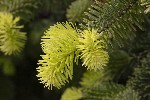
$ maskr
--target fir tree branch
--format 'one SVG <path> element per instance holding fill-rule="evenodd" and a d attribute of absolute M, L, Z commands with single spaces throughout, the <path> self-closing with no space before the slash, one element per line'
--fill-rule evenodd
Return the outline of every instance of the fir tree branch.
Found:
<path fill-rule="evenodd" d="M 42 36 L 42 41 L 41 43 L 43 51 L 45 54 L 46 55 L 42 55 L 43 60 L 39 60 L 39 65 L 40 65 L 37 69 L 38 73 L 37 77 L 39 77 L 41 81 L 44 85 L 50 89 L 52 89 L 52 86 L 59 88 L 64 85 L 66 85 L 64 84 L 70 80 L 68 79 L 72 79 L 73 71 L 73 63 L 75 62 L 77 63 L 79 53 L 76 47 L 79 43 L 78 38 L 78 31 L 71 23 L 65 22 L 67 23 L 57 23 L 56 25 L 52 26 L 45 32 L 43 38 Z"/>
<path fill-rule="evenodd" d="M 123 46 L 124 43 L 123 40 L 128 42 L 128 40 L 132 40 L 135 36 L 134 30 L 135 32 L 136 30 L 136 29 L 135 25 L 141 29 L 143 29 L 141 24 L 144 20 L 144 16 L 143 11 L 144 13 L 144 7 L 142 7 L 138 1 L 138 0 L 121 0 L 114 1 L 112 0 L 112 1 L 105 3 L 106 4 L 100 3 L 96 4 L 92 6 L 92 9 L 91 7 L 88 13 L 87 11 L 86 15 L 89 17 L 87 18 L 85 18 L 84 21 L 86 24 L 86 26 L 85 25 L 81 25 L 82 27 L 91 27 L 97 29 L 100 34 L 103 33 L 107 34 L 108 39 L 111 35 L 111 40 L 106 40 L 106 42 L 113 44 L 112 40 L 120 46 Z"/>

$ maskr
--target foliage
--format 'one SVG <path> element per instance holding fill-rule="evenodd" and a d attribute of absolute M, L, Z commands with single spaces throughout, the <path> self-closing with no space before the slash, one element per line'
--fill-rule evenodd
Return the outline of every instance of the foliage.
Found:
<path fill-rule="evenodd" d="M 51 99 L 56 100 L 131 100 L 150 100 L 149 93 L 150 87 L 149 77 L 150 41 L 149 19 L 150 5 L 150 0 L 0 0 L 0 76 L 0 100 L 47 100 Z M 43 89 L 42 85 L 39 84 L 37 77 L 48 89 Z M 72 22 L 66 22 L 67 19 Z M 51 91 L 47 90 L 51 88 Z M 38 65 L 39 67 L 35 70 Z"/>
<path fill-rule="evenodd" d="M 71 23 L 65 22 L 67 23 L 58 23 L 50 28 L 50 29 L 46 31 L 44 36 L 42 38 L 42 43 L 41 43 L 43 51 L 45 54 L 46 55 L 42 55 L 43 60 L 39 60 L 40 67 L 38 69 L 39 74 L 37 75 L 45 86 L 49 88 L 52 88 L 52 86 L 59 88 L 67 82 L 68 82 L 69 79 L 72 79 L 73 71 L 73 63 L 75 58 L 75 62 L 77 62 L 78 52 L 75 46 L 79 44 L 78 39 L 78 33 L 74 26 L 73 27 Z"/>
<path fill-rule="evenodd" d="M 61 100 L 78 100 L 82 98 L 82 92 L 80 88 L 79 88 L 71 87 L 73 88 L 69 88 L 65 90 L 64 95 L 63 94 Z"/>
<path fill-rule="evenodd" d="M 116 0 L 96 1 L 89 10 L 86 14 L 86 17 L 82 16 L 81 12 L 86 11 L 88 7 L 85 3 L 79 5 L 79 0 L 78 0 L 71 4 L 70 8 L 67 13 L 68 19 L 72 21 L 76 21 L 80 22 L 81 18 L 84 17 L 83 24 L 76 28 L 72 25 L 75 31 L 78 38 L 73 41 L 77 41 L 77 44 L 74 43 L 74 48 L 71 52 L 77 52 L 77 54 L 72 57 L 71 61 L 72 66 L 68 66 L 67 71 L 64 71 L 66 65 L 70 65 L 69 62 L 64 63 L 62 69 L 58 67 L 56 68 L 52 70 L 50 66 L 55 65 L 61 62 L 62 64 L 63 60 L 61 59 L 68 57 L 61 54 L 63 51 L 67 51 L 66 55 L 70 52 L 62 49 L 64 48 L 70 47 L 71 43 L 65 47 L 68 42 L 69 39 L 65 39 L 66 36 L 59 34 L 58 37 L 54 36 L 50 37 L 46 37 L 44 42 L 42 42 L 42 47 L 44 52 L 48 56 L 43 56 L 44 61 L 40 60 L 39 63 L 43 66 L 40 66 L 38 70 L 39 74 L 37 75 L 44 84 L 46 84 L 46 87 L 51 87 L 51 85 L 59 88 L 71 79 L 72 79 L 73 71 L 72 69 L 70 75 L 69 68 L 73 69 L 73 65 L 74 61 L 78 64 L 78 57 L 82 60 L 85 67 L 90 70 L 95 70 L 92 72 L 88 72 L 84 74 L 84 77 L 80 83 L 82 87 L 78 88 L 67 89 L 61 99 L 71 99 L 71 96 L 73 96 L 72 99 L 83 99 L 87 100 L 90 99 L 94 100 L 101 99 L 108 100 L 106 99 L 118 100 L 121 96 L 124 100 L 128 99 L 132 99 L 139 100 L 140 98 L 137 91 L 125 86 L 118 84 L 121 80 L 125 73 L 126 77 L 122 80 L 127 82 L 128 78 L 132 71 L 126 72 L 132 69 L 134 65 L 130 65 L 134 60 L 134 56 L 133 58 L 129 56 L 128 52 L 120 51 L 119 50 L 111 54 L 111 47 L 115 47 L 115 49 L 118 49 L 116 44 L 120 46 L 120 47 L 129 45 L 127 40 L 134 40 L 136 36 L 136 31 L 140 29 L 144 32 L 143 23 L 147 18 L 144 12 L 145 8 L 146 7 L 141 5 L 141 1 L 135 0 Z M 63 27 L 57 26 L 58 24 L 55 25 L 62 31 L 65 29 L 65 32 L 61 32 L 63 34 L 67 33 L 66 30 L 69 30 L 65 23 Z M 83 10 L 74 10 L 74 5 L 79 6 L 84 4 Z M 72 13 L 73 11 L 77 12 L 73 15 L 80 15 L 75 20 Z M 61 42 L 61 38 L 59 36 L 63 37 L 65 46 Z M 58 68 L 59 74 L 56 78 L 55 73 Z M 52 46 L 55 44 L 61 45 L 61 48 L 56 46 Z M 60 56 L 57 54 L 59 49 L 61 51 Z M 108 64 L 109 58 L 110 54 L 110 61 Z M 49 47 L 54 49 L 50 50 Z M 65 75 L 65 78 L 61 77 Z M 55 79 L 57 81 L 51 81 Z M 50 33 L 53 35 L 55 33 Z M 49 53 L 51 51 L 54 53 Z"/>
<path fill-rule="evenodd" d="M 147 7 L 145 11 L 145 13 L 146 13 L 150 12 L 150 1 L 148 0 L 141 0 L 142 5 L 146 6 Z"/>
<path fill-rule="evenodd" d="M 122 92 L 121 92 L 118 94 L 117 95 L 114 99 L 115 100 L 120 100 L 121 97 L 121 100 L 140 100 L 140 99 L 139 95 L 136 91 L 132 90 L 130 87 L 126 89 Z"/>
<path fill-rule="evenodd" d="M 20 18 L 27 20 L 29 18 L 31 18 L 33 11 L 38 8 L 38 7 L 40 3 L 40 1 L 38 0 L 36 0 L 36 3 L 35 0 L 0 0 L 0 11 L 4 11 L 9 12 L 13 14 L 18 16 L 18 15 L 22 17 Z"/>
<path fill-rule="evenodd" d="M 95 85 L 94 86 L 83 90 L 83 95 L 84 93 L 83 99 L 86 100 L 112 100 L 110 99 L 114 100 L 113 99 L 115 96 L 116 95 L 121 91 L 123 91 L 125 89 L 124 86 L 117 84 L 109 82 L 105 82 L 103 83 L 102 83 Z"/>
<path fill-rule="evenodd" d="M 78 46 L 79 50 L 83 53 L 81 53 L 81 57 L 83 60 L 83 65 L 84 65 L 88 68 L 86 69 L 93 70 L 99 70 L 106 66 L 108 62 L 109 58 L 108 52 L 105 51 L 105 50 L 107 47 L 106 43 L 104 43 L 106 42 L 102 40 L 100 35 L 98 34 L 96 30 L 92 30 L 88 29 L 89 30 L 84 30 L 81 34 L 79 40 L 80 44 Z"/>
<path fill-rule="evenodd" d="M 129 56 L 126 52 L 119 50 L 114 50 L 113 52 L 109 54 L 110 56 L 110 60 L 108 64 L 103 70 L 95 71 L 88 71 L 83 74 L 83 79 L 82 77 L 80 83 L 82 87 L 88 87 L 86 88 L 93 86 L 95 84 L 100 83 L 98 82 L 110 81 L 114 81 L 118 82 L 121 77 L 123 74 L 124 73 L 128 73 L 126 72 L 126 68 L 129 64 L 129 63 L 131 60 Z"/>
<path fill-rule="evenodd" d="M 118 84 L 107 82 L 103 82 L 105 83 L 98 84 L 94 86 L 92 86 L 88 88 L 76 88 L 74 87 L 66 89 L 66 90 L 62 96 L 61 100 L 82 100 L 80 99 L 85 100 L 120 100 L 121 97 L 121 100 L 140 100 L 140 96 L 139 98 L 138 93 L 130 88 L 126 88 L 123 86 Z"/>
<path fill-rule="evenodd" d="M 104 4 L 100 2 L 96 4 L 95 3 L 92 7 L 86 14 L 88 18 L 84 18 L 84 23 L 87 24 L 81 27 L 91 27 L 97 29 L 100 34 L 102 33 L 107 35 L 108 39 L 106 41 L 111 45 L 114 43 L 119 45 L 120 46 L 125 46 L 123 45 L 129 41 L 127 40 L 132 40 L 135 36 L 136 26 L 140 28 L 141 29 L 143 29 L 141 25 L 141 24 L 144 20 L 144 16 L 143 11 L 144 13 L 144 7 L 140 5 L 140 3 L 136 0 L 115 0 L 117 1 L 112 0 L 111 1 Z M 126 42 L 123 41 L 128 41 Z"/>
<path fill-rule="evenodd" d="M 49 30 L 45 32 L 45 34 L 42 39 L 43 42 L 41 43 L 43 51 L 46 55 L 44 55 L 42 56 L 43 60 L 40 60 L 39 63 L 41 65 L 38 69 L 39 74 L 37 75 L 45 86 L 48 87 L 52 88 L 51 85 L 56 87 L 59 88 L 67 82 L 69 78 L 72 79 L 73 71 L 73 62 L 76 62 L 76 65 L 78 62 L 79 52 L 83 52 L 81 53 L 81 57 L 83 60 L 83 65 L 84 65 L 90 70 L 98 70 L 105 66 L 108 62 L 108 59 L 109 57 L 107 53 L 104 49 L 106 48 L 105 42 L 103 40 L 99 40 L 99 34 L 94 30 L 85 30 L 81 33 L 80 37 L 78 36 L 79 32 L 80 31 L 76 28 L 70 23 L 66 22 L 67 23 L 59 23 L 50 28 Z M 73 42 L 73 46 L 72 44 Z"/>
<path fill-rule="evenodd" d="M 79 89 L 82 91 L 82 98 L 80 99 L 87 100 L 119 100 L 121 96 L 122 100 L 140 100 L 137 92 L 133 90 L 130 88 L 125 88 L 124 86 L 114 83 L 106 82 L 110 80 L 112 80 L 111 81 L 115 79 L 117 75 L 122 76 L 119 74 L 123 74 L 124 68 L 125 67 L 129 64 L 130 59 L 128 55 L 125 52 L 121 51 L 115 51 L 110 54 L 110 63 L 103 69 L 105 70 L 95 71 L 89 71 L 85 73 L 80 82 L 80 83 L 82 87 L 78 88 Z M 61 96 L 63 97 L 64 95 L 66 99 L 67 97 L 72 95 L 71 94 L 64 92 L 65 93 Z M 126 65 L 123 65 L 124 64 Z M 77 98 L 77 95 L 76 96 Z"/>
<path fill-rule="evenodd" d="M 135 68 L 134 72 L 133 77 L 132 76 L 128 83 L 129 87 L 130 85 L 134 90 L 138 91 L 143 100 L 148 100 L 150 97 L 150 54 L 148 54 L 146 58 L 144 58 L 141 60 L 139 65 Z"/>
<path fill-rule="evenodd" d="M 77 22 L 81 22 L 84 16 L 86 16 L 84 14 L 85 10 L 86 12 L 87 10 L 91 5 L 93 2 L 93 0 L 77 0 L 73 2 L 72 3 L 67 10 L 67 14 L 66 15 L 69 21 Z"/>
<path fill-rule="evenodd" d="M 24 27 L 22 26 L 18 26 L 17 24 L 20 19 L 21 18 L 17 17 L 14 18 L 12 14 L 4 12 L 0 12 L 0 20 L 1 18 L 0 23 L 0 50 L 6 54 L 4 55 L 18 54 L 21 50 L 22 52 L 23 46 L 24 48 L 26 38 L 26 34 L 24 32 L 20 32 L 20 29 Z"/>
<path fill-rule="evenodd" d="M 104 75 L 102 74 L 104 74 L 103 71 L 104 70 L 99 70 L 101 71 L 87 71 L 84 73 L 82 78 L 81 79 L 80 83 L 82 87 L 84 87 L 88 88 L 92 86 L 96 83 L 102 80 L 102 79 Z"/>

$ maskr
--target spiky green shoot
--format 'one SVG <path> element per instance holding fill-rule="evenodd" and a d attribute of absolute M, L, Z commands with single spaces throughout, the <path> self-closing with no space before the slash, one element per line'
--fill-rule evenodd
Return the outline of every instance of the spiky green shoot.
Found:
<path fill-rule="evenodd" d="M 73 62 L 77 62 L 78 52 L 75 46 L 79 44 L 78 37 L 78 30 L 74 27 L 72 23 L 65 22 L 67 23 L 58 23 L 53 26 L 52 26 L 45 32 L 43 38 L 42 36 L 42 41 L 41 43 L 42 49 L 45 54 L 46 55 L 42 55 L 43 60 L 39 60 L 39 65 L 40 65 L 37 69 L 39 73 L 38 73 L 37 77 L 39 77 L 41 81 L 41 83 L 45 84 L 45 87 L 47 87 L 52 90 L 52 86 L 54 86 L 58 88 L 62 88 L 60 87 L 66 84 L 65 83 L 69 81 L 69 79 L 72 79 L 73 71 Z"/>
<path fill-rule="evenodd" d="M 105 51 L 106 47 L 107 47 L 105 42 L 102 38 L 100 34 L 98 34 L 96 30 L 92 29 L 93 30 L 87 29 L 89 30 L 84 30 L 81 35 L 79 39 L 80 45 L 79 43 L 78 48 L 82 53 L 81 52 L 81 57 L 83 60 L 83 65 L 84 65 L 88 68 L 86 69 L 92 70 L 96 70 L 94 71 L 101 69 L 105 66 L 106 66 L 109 60 L 109 57 L 108 52 Z"/>

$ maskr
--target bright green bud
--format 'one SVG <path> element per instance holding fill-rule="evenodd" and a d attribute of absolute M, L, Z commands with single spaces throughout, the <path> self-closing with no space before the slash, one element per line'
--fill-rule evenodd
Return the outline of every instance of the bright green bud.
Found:
<path fill-rule="evenodd" d="M 109 61 L 109 57 L 108 52 L 105 51 L 106 47 L 107 46 L 105 41 L 104 41 L 100 35 L 101 34 L 98 34 L 96 30 L 92 29 L 93 30 L 87 29 L 89 30 L 84 30 L 81 35 L 79 39 L 80 45 L 78 45 L 78 49 L 82 52 L 81 55 L 81 57 L 83 61 L 83 66 L 84 64 L 86 68 L 87 66 L 87 69 L 91 70 L 95 70 L 95 71 L 100 69 L 107 65 L 108 61 Z"/>

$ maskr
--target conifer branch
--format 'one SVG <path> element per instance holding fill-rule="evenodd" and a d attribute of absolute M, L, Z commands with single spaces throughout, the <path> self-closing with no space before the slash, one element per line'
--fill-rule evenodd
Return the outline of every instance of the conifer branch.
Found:
<path fill-rule="evenodd" d="M 96 30 L 86 30 L 82 31 L 74 27 L 74 25 L 70 23 L 66 22 L 67 23 L 59 23 L 49 28 L 51 29 L 47 30 L 42 38 L 42 42 L 41 43 L 42 49 L 45 54 L 46 55 L 42 55 L 43 60 L 39 60 L 40 67 L 36 69 L 40 73 L 36 76 L 41 78 L 40 79 L 45 86 L 51 89 L 53 85 L 54 86 L 58 88 L 59 88 L 71 79 L 72 79 L 73 71 L 73 65 L 74 61 L 77 65 L 79 57 L 83 60 L 83 65 L 88 68 L 86 69 L 93 70 L 99 70 L 107 65 L 109 58 L 108 54 L 105 50 L 107 47 L 106 43 L 102 40 L 101 40 L 99 35 Z M 79 56 L 79 55 L 81 51 L 81 55 Z"/>
<path fill-rule="evenodd" d="M 99 3 L 92 6 L 86 14 L 88 17 L 89 18 L 84 18 L 84 23 L 87 25 L 80 25 L 83 27 L 91 27 L 97 29 L 100 34 L 103 33 L 107 34 L 108 38 L 108 40 L 105 41 L 109 43 L 107 44 L 113 44 L 113 42 L 110 42 L 109 39 L 110 35 L 111 37 L 110 39 L 112 40 L 120 46 L 123 46 L 124 44 L 123 40 L 128 42 L 128 40 L 132 40 L 135 36 L 134 30 L 135 32 L 136 30 L 136 26 L 140 28 L 141 29 L 143 29 L 141 24 L 144 22 L 144 16 L 143 11 L 144 13 L 144 7 L 142 7 L 138 1 L 138 0 L 121 0 L 113 1 L 113 0 L 109 2 L 103 4 L 99 2 Z"/>
<path fill-rule="evenodd" d="M 73 71 L 73 63 L 75 62 L 77 63 L 79 53 L 76 47 L 79 43 L 78 38 L 78 31 L 72 23 L 65 22 L 67 23 L 57 23 L 56 25 L 52 26 L 45 32 L 43 38 L 42 36 L 42 41 L 41 43 L 43 51 L 45 54 L 46 55 L 42 55 L 43 60 L 39 60 L 39 65 L 40 65 L 37 69 L 38 73 L 37 77 L 39 77 L 41 81 L 41 83 L 45 84 L 45 87 L 47 87 L 52 90 L 52 86 L 59 88 L 64 85 L 66 85 L 64 84 L 70 80 L 68 79 L 72 79 Z"/>

